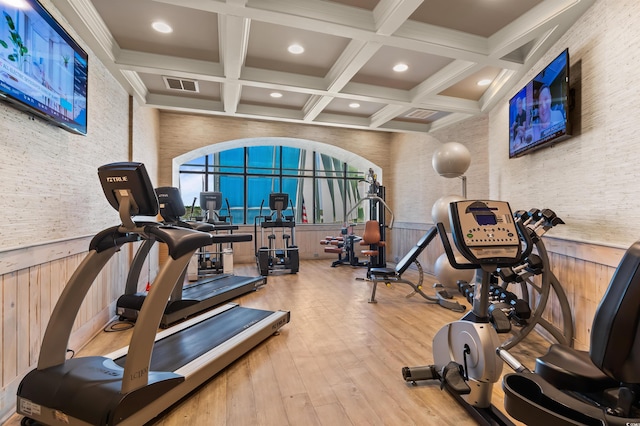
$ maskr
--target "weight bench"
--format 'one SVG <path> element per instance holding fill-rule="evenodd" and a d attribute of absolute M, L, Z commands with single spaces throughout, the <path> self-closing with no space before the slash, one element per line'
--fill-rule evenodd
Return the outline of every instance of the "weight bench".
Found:
<path fill-rule="evenodd" d="M 417 258 L 437 235 L 437 227 L 432 227 L 402 259 L 396 264 L 395 268 L 371 268 L 369 271 L 369 280 L 373 282 L 372 294 L 369 303 L 377 303 L 375 297 L 378 282 L 382 282 L 389 286 L 393 283 L 400 283 L 410 285 L 414 290 L 405 297 L 411 297 L 416 294 L 420 295 L 428 301 L 432 303 L 436 303 L 441 306 L 456 312 L 464 312 L 466 308 L 456 301 L 446 300 L 453 298 L 444 290 L 437 291 L 435 296 L 431 296 L 423 292 L 422 287 L 424 273 L 422 267 Z M 419 279 L 417 285 L 409 280 L 402 278 L 403 273 L 409 268 L 412 263 L 415 263 L 419 274 Z"/>

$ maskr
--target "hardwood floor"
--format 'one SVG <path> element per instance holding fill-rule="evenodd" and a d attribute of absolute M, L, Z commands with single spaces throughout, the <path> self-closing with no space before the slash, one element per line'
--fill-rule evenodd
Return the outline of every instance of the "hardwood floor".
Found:
<path fill-rule="evenodd" d="M 405 298 L 411 288 L 400 284 L 391 289 L 378 285 L 377 304 L 368 303 L 372 284 L 355 278 L 365 277 L 365 269 L 346 266 L 331 268 L 330 261 L 302 261 L 299 274 L 272 275 L 266 287 L 237 299 L 242 306 L 273 310 L 290 310 L 291 322 L 282 328 L 280 334 L 271 337 L 150 424 L 163 426 L 186 425 L 448 425 L 462 426 L 476 424 L 446 391 L 441 391 L 438 382 L 411 385 L 404 382 L 400 371 L 403 366 L 431 364 L 431 340 L 436 331 L 447 322 L 458 319 L 461 315 L 424 301 L 420 296 Z M 115 333 L 100 333 L 78 355 L 106 353 L 128 343 L 129 330 Z M 547 345 L 538 335 L 532 335 L 510 351 L 531 367 L 535 356 L 543 353 Z M 234 272 L 239 275 L 257 275 L 256 266 L 237 264 Z M 502 392 L 499 382 L 494 388 L 494 404 L 502 409 Z M 5 424 L 11 426 L 19 424 L 20 418 L 15 415 Z M 404 277 L 416 277 L 417 273 L 409 270 Z M 460 295 L 456 297 L 460 302 L 466 304 Z M 503 372 L 511 372 L 506 365 Z"/>

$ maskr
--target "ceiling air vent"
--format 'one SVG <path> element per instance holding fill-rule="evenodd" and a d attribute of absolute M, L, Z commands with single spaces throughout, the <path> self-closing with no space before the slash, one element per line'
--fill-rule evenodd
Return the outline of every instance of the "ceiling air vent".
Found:
<path fill-rule="evenodd" d="M 437 111 L 435 111 L 424 109 L 415 109 L 407 114 L 403 117 L 417 119 L 426 119 L 433 115 L 437 113 Z"/>
<path fill-rule="evenodd" d="M 194 80 L 184 79 L 173 77 L 162 76 L 164 81 L 167 89 L 188 92 L 198 93 L 199 91 L 198 82 Z"/>

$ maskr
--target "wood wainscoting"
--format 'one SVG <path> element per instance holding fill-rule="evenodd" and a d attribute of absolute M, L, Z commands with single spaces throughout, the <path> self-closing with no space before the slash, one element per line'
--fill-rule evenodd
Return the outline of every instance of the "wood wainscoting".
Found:
<path fill-rule="evenodd" d="M 74 239 L 0 252 L 0 311 L 3 315 L 0 330 L 0 423 L 15 411 L 16 391 L 22 377 L 36 366 L 40 350 L 40 345 L 52 311 L 66 283 L 86 255 L 91 237 L 83 237 Z M 115 301 L 123 290 L 132 247 L 124 247 L 109 262 L 107 266 L 100 274 L 86 297 L 75 321 L 69 347 L 76 350 L 85 344 L 109 322 L 115 311 Z"/>

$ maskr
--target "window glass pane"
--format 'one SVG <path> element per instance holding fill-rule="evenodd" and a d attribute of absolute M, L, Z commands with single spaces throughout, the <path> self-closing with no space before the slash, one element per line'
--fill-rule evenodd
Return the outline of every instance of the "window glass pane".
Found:
<path fill-rule="evenodd" d="M 318 154 L 316 157 L 316 169 L 319 175 L 329 177 L 343 177 L 343 163 L 333 157 L 323 154 Z"/>
<path fill-rule="evenodd" d="M 343 223 L 345 212 L 338 179 L 317 179 L 316 200 L 316 223 Z"/>
<path fill-rule="evenodd" d="M 297 206 L 298 188 L 299 180 L 296 178 L 283 178 L 282 183 L 282 192 L 288 194 L 289 203 L 286 207 L 286 212 L 283 214 L 290 215 L 294 215 L 297 222 L 299 222 L 296 212 L 297 210 Z M 291 209 L 291 205 L 293 205 L 293 212 Z"/>
<path fill-rule="evenodd" d="M 299 175 L 304 164 L 305 159 L 304 154 L 304 150 L 297 148 L 286 147 L 282 147 L 282 173 L 285 175 Z"/>
<path fill-rule="evenodd" d="M 245 223 L 244 210 L 244 178 L 240 176 L 219 176 L 219 191 L 221 191 L 223 195 L 223 209 L 222 215 L 228 215 L 226 201 L 228 201 L 231 212 L 232 220 L 232 224 L 241 224 Z"/>
<path fill-rule="evenodd" d="M 289 198 L 293 206 L 296 223 L 313 223 L 313 178 L 283 178 L 283 192 L 289 193 Z M 291 216 L 291 208 L 289 205 L 289 209 L 286 214 Z"/>
<path fill-rule="evenodd" d="M 179 178 L 180 176 L 179 188 L 182 199 L 187 211 L 187 217 L 191 216 L 191 206 L 195 203 L 194 216 L 200 216 L 199 199 L 199 195 L 203 188 L 204 174 L 180 173 Z"/>
<path fill-rule="evenodd" d="M 247 223 L 254 223 L 255 217 L 260 214 L 260 207 L 262 203 L 262 214 L 264 215 L 269 214 L 269 194 L 273 192 L 280 192 L 279 189 L 280 183 L 279 178 L 263 177 L 248 177 L 247 202 L 247 206 L 248 210 L 247 215 Z"/>
<path fill-rule="evenodd" d="M 279 147 L 269 146 L 256 146 L 247 148 L 248 153 L 247 172 L 253 174 L 275 174 L 279 173 L 280 150 Z"/>
<path fill-rule="evenodd" d="M 245 152 L 244 148 L 236 148 L 220 152 L 216 155 L 214 171 L 222 173 L 243 173 L 244 169 Z"/>
<path fill-rule="evenodd" d="M 205 167 L 201 165 L 184 164 L 180 166 L 180 171 L 183 172 L 183 171 L 188 172 L 197 172 L 204 173 L 205 169 Z"/>
<path fill-rule="evenodd" d="M 365 199 L 368 188 L 368 184 L 361 180 L 351 179 L 346 182 L 346 192 L 345 196 L 346 210 L 348 214 L 348 223 L 361 223 L 369 219 L 369 210 L 370 202 Z"/>

